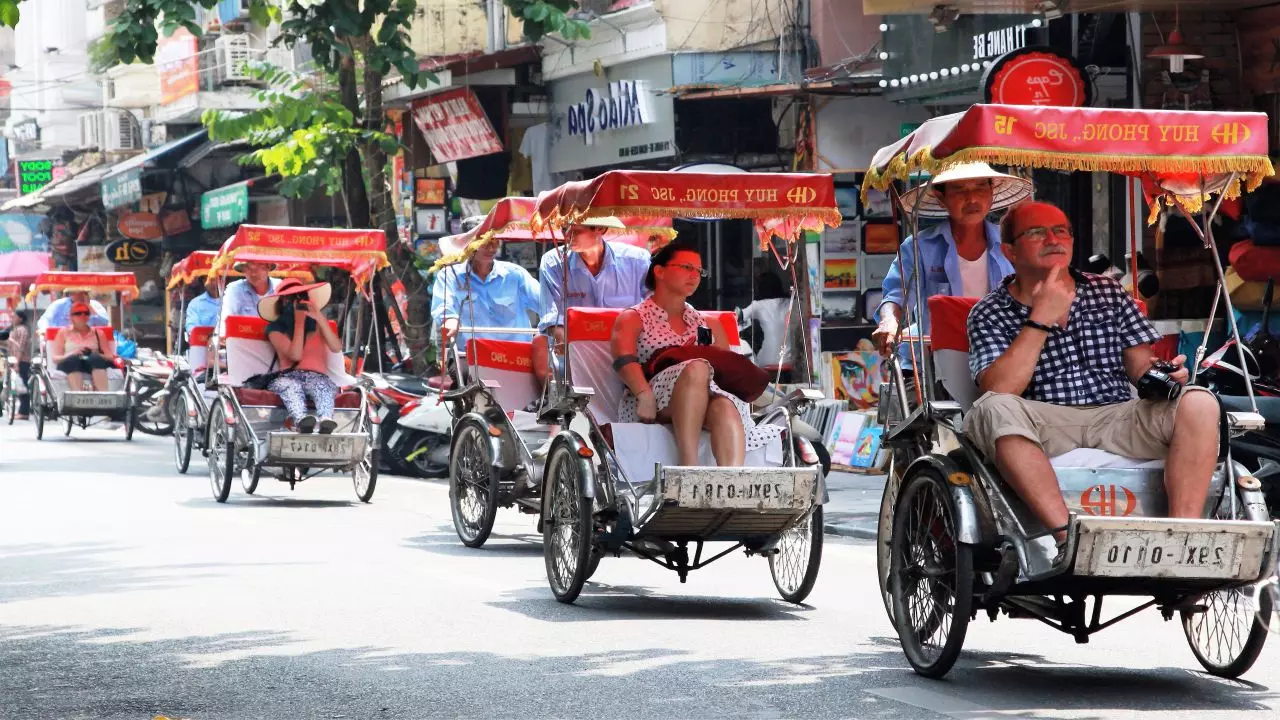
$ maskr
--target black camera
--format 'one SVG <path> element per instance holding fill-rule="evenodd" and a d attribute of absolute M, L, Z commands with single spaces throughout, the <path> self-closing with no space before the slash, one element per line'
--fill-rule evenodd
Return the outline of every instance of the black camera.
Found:
<path fill-rule="evenodd" d="M 1173 400 L 1178 397 L 1182 389 L 1182 385 L 1171 376 L 1179 370 L 1178 366 L 1165 361 L 1157 360 L 1139 379 L 1137 386 L 1138 397 L 1145 400 Z"/>

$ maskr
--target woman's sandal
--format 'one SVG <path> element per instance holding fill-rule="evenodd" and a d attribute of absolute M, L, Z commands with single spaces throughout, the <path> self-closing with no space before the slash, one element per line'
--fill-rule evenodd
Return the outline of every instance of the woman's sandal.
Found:
<path fill-rule="evenodd" d="M 1055 540 L 1057 552 L 1051 562 L 1051 567 L 1056 567 L 1060 565 L 1064 562 L 1066 556 L 1068 540 Z M 1059 527 L 1047 529 L 1043 531 L 1027 535 L 1026 540 L 1031 541 L 1044 537 L 1053 535 L 1059 532 L 1066 532 L 1071 525 L 1067 524 Z"/>

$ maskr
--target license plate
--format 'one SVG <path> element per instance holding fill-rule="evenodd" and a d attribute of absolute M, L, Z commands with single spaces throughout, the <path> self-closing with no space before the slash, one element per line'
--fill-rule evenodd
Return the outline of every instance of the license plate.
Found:
<path fill-rule="evenodd" d="M 1117 530 L 1102 532 L 1096 543 L 1090 570 L 1090 575 L 1119 577 L 1234 578 L 1239 572 L 1240 552 L 1243 536 L 1231 533 L 1211 532 Z"/>
<path fill-rule="evenodd" d="M 681 507 L 760 509 L 787 509 L 793 507 L 795 488 L 794 478 L 762 480 L 716 480 L 696 481 L 689 479 L 682 481 L 678 497 Z"/>
<path fill-rule="evenodd" d="M 287 461 L 329 460 L 342 461 L 351 458 L 355 451 L 356 437 L 325 436 L 313 435 L 307 436 L 286 437 L 281 441 L 279 459 Z"/>
<path fill-rule="evenodd" d="M 123 405 L 123 396 L 113 393 L 68 393 L 63 396 L 63 408 L 79 410 L 106 409 L 117 409 Z"/>

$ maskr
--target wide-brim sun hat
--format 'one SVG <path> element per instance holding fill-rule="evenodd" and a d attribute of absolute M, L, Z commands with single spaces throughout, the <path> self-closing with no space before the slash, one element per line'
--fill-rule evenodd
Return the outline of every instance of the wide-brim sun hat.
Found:
<path fill-rule="evenodd" d="M 234 262 L 232 267 L 233 271 L 242 275 L 244 274 L 244 267 L 249 264 L 255 264 L 262 265 L 268 268 L 269 271 L 275 270 L 277 266 L 275 263 L 252 260 Z"/>
<path fill-rule="evenodd" d="M 1002 210 L 1031 197 L 1033 186 L 1029 180 L 997 171 L 985 162 L 975 162 L 956 165 L 934 176 L 932 186 L 920 185 L 905 193 L 901 199 L 901 205 L 905 213 L 910 217 L 919 196 L 919 216 L 925 218 L 948 218 L 949 214 L 938 193 L 942 190 L 939 185 L 951 182 L 979 179 L 991 179 L 993 187 L 991 212 Z"/>
<path fill-rule="evenodd" d="M 626 225 L 618 218 L 613 216 L 601 216 L 584 218 L 575 222 L 571 223 L 571 226 L 590 227 L 597 227 L 609 229 L 617 229 L 622 230 L 626 229 Z"/>
<path fill-rule="evenodd" d="M 317 309 L 322 309 L 329 303 L 332 292 L 331 286 L 327 282 L 304 283 L 297 279 L 289 278 L 282 281 L 272 293 L 259 300 L 258 307 L 259 315 L 270 323 L 279 318 L 280 302 L 282 298 L 304 294 L 308 294 L 308 302 Z"/>
<path fill-rule="evenodd" d="M 442 257 L 447 257 L 459 254 L 463 252 L 467 246 L 466 237 L 466 233 L 455 234 L 441 237 L 437 240 L 439 251 Z"/>

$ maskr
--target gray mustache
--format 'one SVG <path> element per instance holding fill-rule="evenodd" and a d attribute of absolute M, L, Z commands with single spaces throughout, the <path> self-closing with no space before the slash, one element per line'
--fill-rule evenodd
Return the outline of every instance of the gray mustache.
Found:
<path fill-rule="evenodd" d="M 1043 249 L 1039 254 L 1040 257 L 1044 257 L 1052 255 L 1063 255 L 1067 254 L 1065 249 L 1053 247 Z"/>

